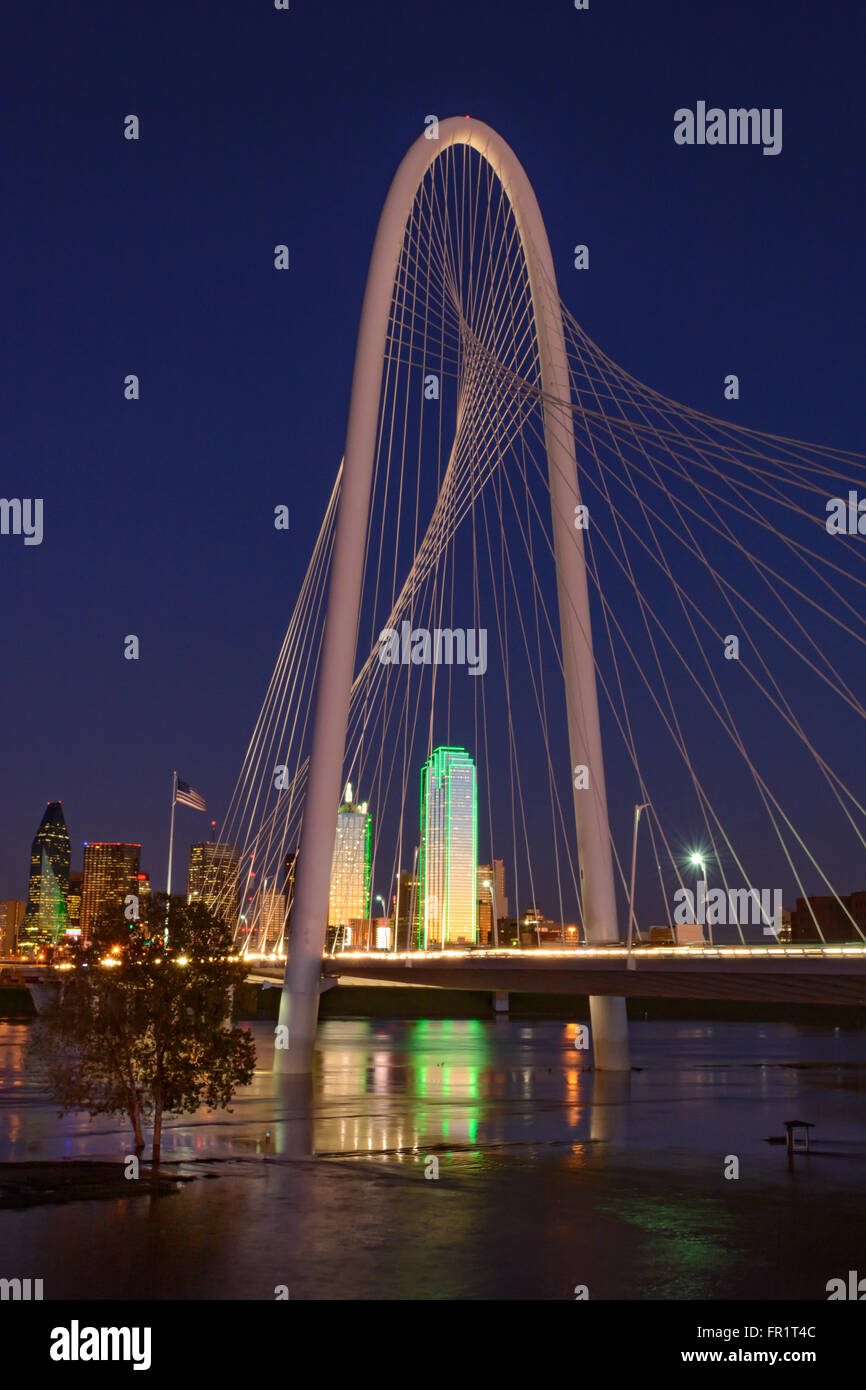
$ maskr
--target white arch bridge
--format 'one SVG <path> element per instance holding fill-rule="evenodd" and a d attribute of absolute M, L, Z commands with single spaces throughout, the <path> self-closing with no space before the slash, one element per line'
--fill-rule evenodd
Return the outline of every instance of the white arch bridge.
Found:
<path fill-rule="evenodd" d="M 453 117 L 420 135 L 400 164 L 380 215 L 361 313 L 344 456 L 219 838 L 239 851 L 243 868 L 235 943 L 265 979 L 282 969 L 272 958 L 288 947 L 280 1016 L 290 1039 L 274 1064 L 298 1075 L 311 1071 L 322 975 L 589 994 L 596 1067 L 619 1071 L 629 1064 L 625 995 L 863 1001 L 864 930 L 841 875 L 866 864 L 866 805 L 848 749 L 863 746 L 864 707 L 858 690 L 866 639 L 863 538 L 825 526 L 829 499 L 866 487 L 862 456 L 747 428 L 683 406 L 629 375 L 591 340 L 560 298 L 549 240 L 529 178 L 506 141 L 479 120 Z M 466 848 L 474 892 L 477 863 L 505 862 L 512 900 L 573 926 L 577 951 L 458 952 L 430 884 L 418 816 L 418 768 L 441 746 L 470 750 L 477 777 Z M 732 926 L 733 945 L 644 949 L 640 919 L 662 921 L 696 872 L 726 895 L 797 894 L 813 924 L 816 947 L 767 945 L 765 925 Z M 369 915 L 376 889 L 419 951 L 376 953 L 327 955 L 337 808 L 348 780 L 371 816 L 369 877 L 359 915 Z M 485 634 L 484 671 L 431 660 L 428 638 L 434 632 Z M 831 904 L 850 946 L 827 941 L 814 897 Z M 401 660 L 383 659 L 382 633 L 410 633 Z M 224 908 L 236 913 L 237 886 L 229 884 Z"/>

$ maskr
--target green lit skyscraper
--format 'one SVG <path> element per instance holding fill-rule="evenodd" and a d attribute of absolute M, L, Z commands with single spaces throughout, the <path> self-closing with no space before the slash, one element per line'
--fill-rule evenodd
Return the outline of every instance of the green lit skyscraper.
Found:
<path fill-rule="evenodd" d="M 463 748 L 439 747 L 422 767 L 421 781 L 420 891 L 421 897 L 421 944 L 425 949 L 473 944 L 477 939 L 477 806 L 475 765 L 471 757 Z"/>
<path fill-rule="evenodd" d="M 66 900 L 69 889 L 70 840 L 60 801 L 48 804 L 32 845 L 27 909 L 20 934 L 20 947 L 27 950 L 38 950 L 54 943 L 65 934 L 67 926 L 67 911 Z"/>

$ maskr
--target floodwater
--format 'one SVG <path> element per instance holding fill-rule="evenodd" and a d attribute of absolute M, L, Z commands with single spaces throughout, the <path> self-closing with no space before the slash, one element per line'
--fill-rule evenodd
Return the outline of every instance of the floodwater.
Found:
<path fill-rule="evenodd" d="M 274 1299 L 277 1288 L 293 1299 L 572 1299 L 581 1285 L 592 1299 L 826 1299 L 826 1281 L 866 1267 L 866 1032 L 776 1023 L 631 1023 L 633 1072 L 623 1077 L 592 1073 L 570 1023 L 499 1020 L 423 1021 L 332 1020 L 321 1023 L 313 1097 L 272 1075 L 273 1025 L 252 1024 L 260 1058 L 255 1081 L 226 1110 L 170 1120 L 164 1137 L 163 1165 L 199 1179 L 160 1199 L 143 1196 L 0 1212 L 1 1275 L 43 1278 L 46 1298 Z M 37 1087 L 24 1054 L 28 1024 L 0 1023 L 0 1161 L 92 1157 L 122 1161 L 131 1148 L 128 1128 L 113 1120 L 58 1115 Z M 784 1146 L 765 1143 L 789 1118 L 812 1121 L 812 1153 L 788 1157 Z"/>

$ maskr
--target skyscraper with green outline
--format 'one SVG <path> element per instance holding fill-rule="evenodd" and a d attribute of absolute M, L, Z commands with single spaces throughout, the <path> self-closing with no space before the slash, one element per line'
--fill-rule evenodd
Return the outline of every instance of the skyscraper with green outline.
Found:
<path fill-rule="evenodd" d="M 465 749 L 445 746 L 435 749 L 421 770 L 420 898 L 420 939 L 423 949 L 470 945 L 477 941 L 477 806 L 476 773 L 473 759 Z"/>
<path fill-rule="evenodd" d="M 48 803 L 32 845 L 27 909 L 20 933 L 20 946 L 25 949 L 37 950 L 42 947 L 52 945 L 65 934 L 67 926 L 67 907 L 66 900 L 69 889 L 70 841 L 61 802 Z"/>

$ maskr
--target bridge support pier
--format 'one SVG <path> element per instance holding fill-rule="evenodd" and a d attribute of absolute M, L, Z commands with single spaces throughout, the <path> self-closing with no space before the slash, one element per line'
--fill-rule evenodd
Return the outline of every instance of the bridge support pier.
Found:
<path fill-rule="evenodd" d="M 509 993 L 506 991 L 494 991 L 493 996 L 493 1007 L 496 1015 L 509 1013 Z"/>
<path fill-rule="evenodd" d="M 311 990 L 303 990 L 299 988 L 282 988 L 279 1013 L 279 1026 L 287 1028 L 286 1038 L 287 1046 L 275 1046 L 273 1070 L 275 1075 L 307 1075 L 312 1072 L 319 1004 L 319 985 L 317 977 Z"/>
<path fill-rule="evenodd" d="M 591 1039 L 593 1050 L 593 1063 L 596 1070 L 620 1072 L 630 1070 L 630 1058 L 626 1002 L 624 998 L 615 996 L 590 996 Z"/>

